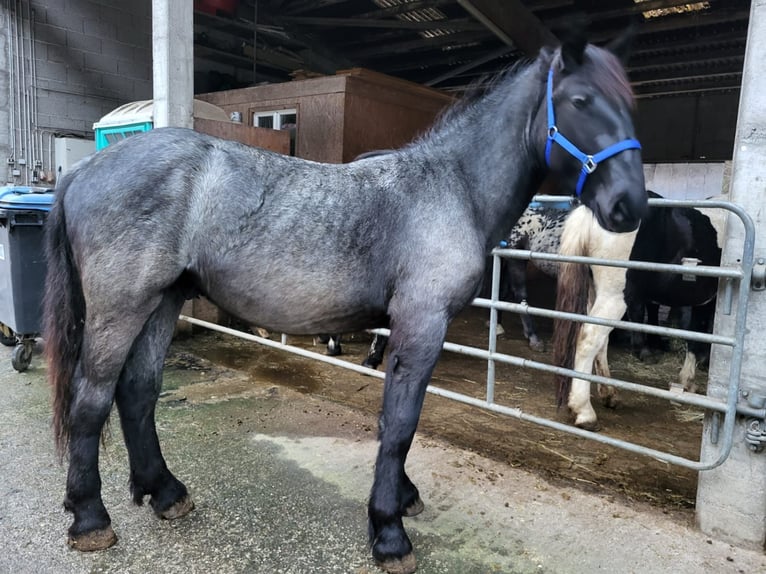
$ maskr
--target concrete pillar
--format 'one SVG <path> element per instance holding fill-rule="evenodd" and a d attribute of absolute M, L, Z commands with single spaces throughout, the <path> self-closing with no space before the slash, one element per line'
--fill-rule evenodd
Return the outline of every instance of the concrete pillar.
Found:
<path fill-rule="evenodd" d="M 766 127 L 766 0 L 752 0 L 732 169 L 731 200 L 743 206 L 753 218 L 757 230 L 755 258 L 766 256 Z M 738 419 L 731 456 L 718 468 L 700 473 L 697 500 L 697 522 L 702 531 L 715 537 L 746 547 L 763 548 L 766 541 L 766 453 L 753 453 L 743 441 L 745 430 L 744 421 Z M 750 291 L 746 334 L 740 388 L 754 395 L 766 396 L 766 291 Z M 726 394 L 730 350 L 714 347 L 709 376 L 708 395 L 721 398 Z M 736 219 L 730 216 L 721 265 L 736 265 L 741 256 L 744 234 Z M 720 446 L 711 445 L 711 417 L 707 416 L 703 428 L 702 461 L 716 458 Z M 716 318 L 716 331 L 732 334 L 734 315 L 723 315 L 720 297 Z"/>
<path fill-rule="evenodd" d="M 152 0 L 153 60 L 153 88 L 154 108 L 153 115 L 155 128 L 170 126 L 192 128 L 193 123 L 193 4 L 190 0 Z"/>
<path fill-rule="evenodd" d="M 189 0 L 152 0 L 153 92 L 153 124 L 154 128 L 171 126 L 193 128 L 193 2 Z M 181 321 L 177 324 L 177 333 L 190 334 L 192 330 L 191 324 Z M 182 310 L 182 314 L 194 316 L 194 301 L 187 301 Z"/>

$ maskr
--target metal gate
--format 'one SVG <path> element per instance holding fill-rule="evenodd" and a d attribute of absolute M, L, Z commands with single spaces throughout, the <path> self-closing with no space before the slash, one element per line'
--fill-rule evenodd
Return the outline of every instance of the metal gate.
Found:
<path fill-rule="evenodd" d="M 486 349 L 445 342 L 444 350 L 488 361 L 485 398 L 480 399 L 431 385 L 427 389 L 430 393 L 529 422 L 696 470 L 709 470 L 726 461 L 732 447 L 736 415 L 741 415 L 762 421 L 766 420 L 766 407 L 740 403 L 739 379 L 742 363 L 748 296 L 753 278 L 755 229 L 752 219 L 740 206 L 724 201 L 704 201 L 649 199 L 652 208 L 677 207 L 701 207 L 727 210 L 741 221 L 745 230 L 743 252 L 737 267 L 688 266 L 631 261 L 622 261 L 497 248 L 492 252 L 493 260 L 491 298 L 476 298 L 471 305 L 490 310 L 488 345 Z M 715 277 L 723 281 L 723 288 L 719 288 L 719 306 L 727 316 L 735 312 L 734 334 L 718 335 L 591 317 L 499 300 L 500 266 L 502 257 L 568 262 Z M 517 356 L 497 352 L 497 316 L 499 310 L 548 318 L 557 318 L 703 342 L 731 347 L 728 393 L 725 400 L 689 393 L 679 394 L 671 391 L 622 380 L 584 373 Z M 494 400 L 495 366 L 497 362 L 578 378 L 707 410 L 712 413 L 713 444 L 722 443 L 718 458 L 711 460 L 693 460 L 624 440 L 593 432 L 527 413 L 521 409 L 498 404 Z M 181 319 L 197 325 L 382 379 L 385 373 L 288 344 L 284 335 L 279 342 L 183 315 Z M 760 262 L 753 286 L 757 289 L 764 287 Z M 536 196 L 535 200 L 545 202 L 562 200 L 561 196 Z M 389 335 L 388 329 L 377 329 L 370 332 Z"/>

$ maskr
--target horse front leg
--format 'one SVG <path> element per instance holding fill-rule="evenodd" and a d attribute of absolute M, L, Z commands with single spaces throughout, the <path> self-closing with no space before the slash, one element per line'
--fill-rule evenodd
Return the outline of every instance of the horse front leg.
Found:
<path fill-rule="evenodd" d="M 626 305 L 623 293 L 625 285 L 625 269 L 592 266 L 595 295 L 595 300 L 588 312 L 589 316 L 615 320 L 622 318 L 626 310 Z M 583 323 L 578 336 L 574 365 L 575 370 L 587 373 L 593 373 L 594 363 L 599 357 L 600 368 L 606 368 L 608 373 L 606 357 L 609 335 L 612 331 L 612 327 Z M 575 426 L 589 430 L 598 430 L 597 417 L 590 400 L 590 381 L 573 378 L 568 404 L 575 417 Z M 605 401 L 611 402 L 613 400 L 605 397 Z"/>
<path fill-rule="evenodd" d="M 679 384 L 684 391 L 689 392 L 696 393 L 698 389 L 697 385 L 694 381 L 697 365 L 704 362 L 709 359 L 710 349 L 710 344 L 697 341 L 687 341 L 687 350 L 684 363 L 679 374 Z M 698 332 L 707 333 L 711 333 L 713 329 L 713 322 L 716 302 L 715 298 L 702 306 L 695 306 L 691 308 L 691 313 L 689 329 Z M 671 391 L 673 386 L 671 383 Z"/>
<path fill-rule="evenodd" d="M 393 327 L 390 341 L 391 349 L 387 364 L 382 413 L 379 422 L 379 437 L 380 443 L 375 469 L 375 476 L 368 507 L 370 542 L 374 559 L 384 571 L 399 574 L 414 572 L 416 565 L 411 543 L 403 527 L 402 516 L 413 516 L 424 508 L 418 491 L 405 472 L 405 461 L 413 439 L 422 407 L 427 386 L 439 355 L 446 331 L 447 320 L 440 320 L 427 324 Z"/>
<path fill-rule="evenodd" d="M 518 260 L 512 260 L 508 262 L 508 273 L 510 277 L 512 300 L 515 303 L 522 303 L 526 302 L 528 296 L 526 278 L 527 280 L 527 265 L 526 261 Z M 534 321 L 531 316 L 525 314 L 521 314 L 521 318 L 524 336 L 528 339 L 530 348 L 535 351 L 541 352 L 545 352 L 545 343 L 539 338 Z"/>

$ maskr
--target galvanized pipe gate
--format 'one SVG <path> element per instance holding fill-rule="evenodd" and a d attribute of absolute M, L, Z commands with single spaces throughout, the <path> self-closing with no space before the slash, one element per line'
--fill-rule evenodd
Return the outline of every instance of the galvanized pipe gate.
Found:
<path fill-rule="evenodd" d="M 445 342 L 444 350 L 488 361 L 485 399 L 480 399 L 431 385 L 427 388 L 430 393 L 488 410 L 696 470 L 712 469 L 723 463 L 732 448 L 736 415 L 742 415 L 766 422 L 766 405 L 754 406 L 740 404 L 739 384 L 748 300 L 754 261 L 755 227 L 749 215 L 738 205 L 721 201 L 689 201 L 650 199 L 651 209 L 674 207 L 701 207 L 723 209 L 736 216 L 744 225 L 745 240 L 740 265 L 732 267 L 689 266 L 559 255 L 498 248 L 493 251 L 491 298 L 476 298 L 472 305 L 490 310 L 488 345 L 486 349 Z M 508 302 L 499 300 L 501 261 L 503 257 L 536 260 L 560 261 L 634 269 L 680 273 L 688 275 L 717 277 L 724 281 L 723 306 L 727 314 L 735 313 L 734 332 L 729 335 L 717 335 L 587 316 Z M 584 373 L 517 356 L 497 352 L 497 311 L 507 311 L 541 317 L 564 319 L 692 340 L 730 347 L 732 351 L 729 369 L 729 388 L 725 401 L 706 396 L 688 393 L 679 394 L 672 391 L 622 380 Z M 717 456 L 709 460 L 693 460 L 599 433 L 595 433 L 525 412 L 521 409 L 498 404 L 494 400 L 495 366 L 496 362 L 575 377 L 629 391 L 652 396 L 710 411 L 717 420 L 714 440 L 721 446 Z M 194 324 L 383 379 L 383 373 L 286 343 L 285 336 L 278 342 L 183 315 L 182 319 Z M 538 196 L 537 201 L 561 201 L 562 197 Z M 732 298 L 735 288 L 738 292 L 736 308 L 732 309 Z M 377 329 L 372 332 L 389 335 L 388 329 Z"/>

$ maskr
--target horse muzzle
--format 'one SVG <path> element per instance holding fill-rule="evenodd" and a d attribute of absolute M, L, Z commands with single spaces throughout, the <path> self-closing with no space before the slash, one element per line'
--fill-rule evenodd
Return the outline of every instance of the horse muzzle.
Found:
<path fill-rule="evenodd" d="M 594 209 L 600 225 L 605 229 L 612 232 L 621 233 L 633 231 L 637 229 L 642 219 L 646 216 L 648 209 L 647 197 L 645 192 L 638 196 L 634 192 L 624 191 L 611 195 L 612 201 L 608 203 L 606 209 Z"/>

